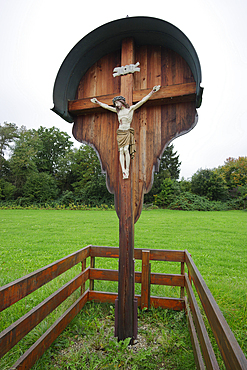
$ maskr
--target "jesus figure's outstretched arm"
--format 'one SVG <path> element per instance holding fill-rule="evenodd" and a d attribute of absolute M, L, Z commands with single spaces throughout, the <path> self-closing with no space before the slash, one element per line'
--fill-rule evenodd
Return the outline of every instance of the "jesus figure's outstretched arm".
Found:
<path fill-rule="evenodd" d="M 108 105 L 99 101 L 95 98 L 91 99 L 91 102 L 97 104 L 98 104 L 105 109 L 109 110 L 115 113 L 117 113 L 117 112 L 116 108 Z"/>
<path fill-rule="evenodd" d="M 131 110 L 135 110 L 142 106 L 154 93 L 160 90 L 160 85 L 156 85 L 158 86 L 154 86 L 150 93 L 146 95 L 143 99 L 138 102 L 130 107 Z"/>

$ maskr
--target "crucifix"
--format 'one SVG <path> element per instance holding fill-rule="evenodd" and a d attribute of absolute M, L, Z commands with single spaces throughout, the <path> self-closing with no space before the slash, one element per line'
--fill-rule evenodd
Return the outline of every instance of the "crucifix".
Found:
<path fill-rule="evenodd" d="M 130 158 L 134 158 L 135 148 L 134 129 L 130 127 L 133 118 L 133 114 L 135 110 L 142 106 L 152 95 L 160 89 L 160 86 L 154 86 L 151 92 L 147 95 L 139 102 L 131 106 L 127 105 L 125 98 L 122 96 L 118 96 L 113 98 L 113 103 L 114 107 L 108 105 L 98 101 L 97 98 L 90 99 L 92 103 L 99 104 L 101 107 L 118 114 L 119 128 L 117 131 L 117 137 L 118 147 L 120 154 L 120 162 L 122 170 L 123 175 L 123 179 L 127 179 L 129 176 Z"/>
<path fill-rule="evenodd" d="M 117 327 L 117 334 L 120 341 L 128 337 L 133 339 L 135 330 L 134 293 L 135 276 L 134 265 L 134 225 L 141 213 L 144 193 L 148 192 L 152 185 L 153 170 L 158 168 L 158 162 L 167 144 L 182 131 L 187 132 L 196 122 L 195 101 L 195 84 L 192 74 L 188 72 L 188 66 L 179 58 L 178 68 L 182 69 L 174 80 L 174 84 L 163 86 L 163 80 L 169 78 L 169 74 L 164 74 L 165 70 L 172 66 L 162 65 L 162 49 L 154 48 L 152 53 L 146 48 L 136 51 L 133 38 L 122 39 L 121 57 L 117 61 L 123 66 L 136 64 L 135 58 L 139 51 L 140 63 L 140 72 L 129 73 L 113 77 L 112 72 L 116 67 L 114 58 L 112 54 L 103 58 L 90 69 L 80 83 L 78 89 L 78 99 L 69 103 L 69 113 L 75 116 L 73 134 L 77 140 L 92 144 L 99 155 L 103 169 L 106 173 L 108 189 L 115 194 L 115 206 L 119 219 L 119 267 Z M 119 148 L 117 141 L 118 124 L 122 124 L 124 129 L 130 129 L 130 121 L 135 131 L 135 139 L 136 153 L 135 158 L 129 168 L 127 159 L 124 164 L 123 154 L 128 157 L 125 146 Z M 114 89 L 121 98 L 116 98 L 116 94 L 107 92 Z M 123 102 L 127 102 L 130 108 L 124 107 L 122 117 Z M 132 141 L 127 141 L 128 149 Z M 117 156 L 120 149 L 120 162 Z M 187 76 L 185 84 L 183 75 Z M 148 88 L 151 83 L 153 89 Z M 112 107 L 112 100 L 116 103 Z M 174 61 L 177 56 L 173 55 Z M 130 120 L 128 114 L 132 116 Z"/>
<path fill-rule="evenodd" d="M 102 170 L 106 175 L 106 184 L 109 191 L 114 194 L 115 207 L 119 220 L 119 260 L 117 318 L 115 331 L 120 341 L 130 337 L 132 342 L 136 335 L 137 322 L 135 320 L 137 307 L 135 301 L 134 234 L 134 225 L 141 215 L 144 194 L 151 190 L 154 171 L 158 171 L 159 162 L 166 147 L 173 139 L 190 131 L 197 124 L 197 115 L 196 108 L 200 106 L 201 91 L 199 87 L 200 79 L 200 65 L 192 46 L 188 46 L 188 39 L 177 29 L 166 22 L 146 17 L 134 17 L 107 24 L 86 37 L 72 50 L 61 66 L 54 89 L 54 111 L 70 122 L 74 121 L 72 133 L 78 141 L 92 146 L 96 151 L 100 159 Z M 102 49 L 102 32 L 106 32 L 108 52 Z M 150 28 L 149 40 L 155 42 L 145 45 L 145 38 Z M 80 76 L 81 68 L 86 62 L 88 66 Z M 130 35 L 123 37 L 121 31 L 126 29 Z M 144 24 L 146 29 L 144 33 L 138 33 Z M 110 39 L 114 43 L 117 39 L 119 43 L 112 47 Z M 68 93 L 75 98 L 66 100 Z M 135 35 L 141 44 L 136 46 Z M 178 53 L 184 48 L 183 57 Z M 94 60 L 91 64 L 88 54 Z M 129 159 L 134 153 L 134 160 Z M 158 38 L 162 44 L 157 45 Z M 116 39 L 111 39 L 112 34 Z M 100 55 L 98 59 L 94 56 Z"/>

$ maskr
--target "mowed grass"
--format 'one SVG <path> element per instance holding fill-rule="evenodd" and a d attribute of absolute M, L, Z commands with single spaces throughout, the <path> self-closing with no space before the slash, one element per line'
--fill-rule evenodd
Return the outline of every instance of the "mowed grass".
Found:
<path fill-rule="evenodd" d="M 247 212 L 243 211 L 213 212 L 188 212 L 164 210 L 143 211 L 139 221 L 135 224 L 135 248 L 188 250 L 217 302 L 245 354 L 247 354 Z M 4 285 L 82 248 L 89 244 L 109 246 L 118 246 L 118 219 L 114 211 L 81 211 L 29 210 L 0 210 L 0 285 Z M 81 268 L 79 265 L 0 314 L 0 331 L 3 330 L 79 272 Z M 24 348 L 47 329 L 50 325 L 71 303 L 78 292 L 76 292 L 73 297 L 69 298 L 62 307 L 52 314 L 12 350 L 11 355 L 4 358 L 1 369 L 12 363 L 20 356 Z M 180 265 L 176 263 L 152 262 L 152 272 L 180 273 Z M 152 288 L 151 294 L 163 296 L 179 296 L 179 288 L 157 287 Z M 118 269 L 118 260 L 98 258 L 95 263 L 97 267 Z M 117 283 L 103 282 L 95 282 L 95 289 L 107 291 L 117 291 Z M 136 270 L 141 270 L 141 262 L 136 260 Z M 136 292 L 140 294 L 140 286 L 136 284 Z"/>

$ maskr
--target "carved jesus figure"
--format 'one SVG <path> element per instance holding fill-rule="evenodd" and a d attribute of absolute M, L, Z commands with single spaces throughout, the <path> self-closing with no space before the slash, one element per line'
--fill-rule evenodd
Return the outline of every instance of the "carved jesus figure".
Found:
<path fill-rule="evenodd" d="M 118 96 L 113 99 L 113 107 L 98 101 L 96 98 L 91 99 L 92 103 L 98 104 L 102 107 L 115 113 L 118 115 L 119 127 L 117 131 L 117 136 L 118 148 L 120 155 L 119 157 L 123 175 L 123 179 L 127 179 L 129 176 L 130 159 L 134 158 L 135 148 L 134 129 L 130 127 L 133 117 L 134 111 L 144 104 L 152 95 L 160 89 L 160 85 L 153 87 L 152 91 L 148 94 L 141 100 L 137 103 L 131 106 L 127 105 L 125 98 L 122 96 Z"/>

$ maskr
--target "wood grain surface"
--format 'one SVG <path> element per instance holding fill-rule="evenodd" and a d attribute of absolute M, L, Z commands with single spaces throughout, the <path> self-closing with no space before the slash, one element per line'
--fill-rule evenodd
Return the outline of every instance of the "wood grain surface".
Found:
<path fill-rule="evenodd" d="M 133 47 L 133 63 L 140 62 L 140 72 L 120 77 L 113 77 L 113 68 L 128 64 L 128 56 L 121 60 L 121 50 L 109 54 L 103 57 L 90 68 L 79 83 L 77 94 L 77 100 L 69 102 L 69 112 L 74 116 L 73 135 L 80 142 L 87 143 L 94 147 L 97 152 L 101 162 L 102 169 L 107 175 L 107 186 L 109 191 L 115 194 L 115 207 L 119 217 L 119 183 L 122 179 L 116 136 L 118 125 L 117 115 L 91 103 L 90 98 L 95 97 L 108 105 L 112 104 L 112 98 L 124 92 L 126 100 L 129 104 L 137 102 L 150 91 L 156 85 L 161 85 L 160 91 L 153 95 L 151 99 L 135 112 L 132 125 L 135 131 L 135 138 L 137 151 L 135 157 L 131 162 L 131 185 L 133 190 L 134 204 L 134 223 L 138 220 L 141 213 L 144 194 L 151 190 L 153 178 L 153 172 L 158 170 L 160 160 L 166 146 L 175 138 L 190 131 L 196 123 L 197 119 L 196 107 L 195 82 L 190 69 L 182 57 L 172 50 L 157 46 L 145 46 L 137 47 Z M 133 78 L 133 89 L 131 84 Z"/>

